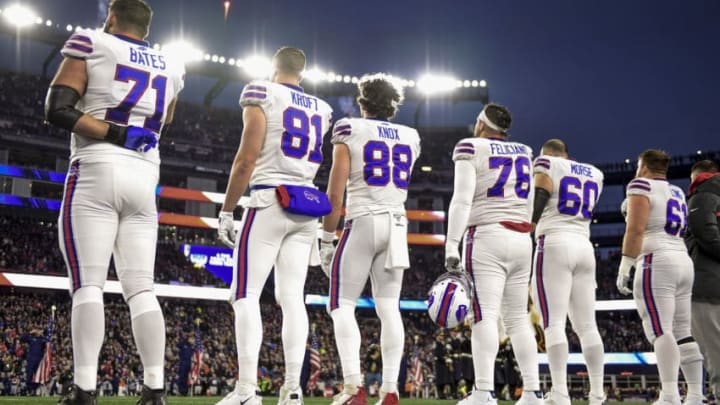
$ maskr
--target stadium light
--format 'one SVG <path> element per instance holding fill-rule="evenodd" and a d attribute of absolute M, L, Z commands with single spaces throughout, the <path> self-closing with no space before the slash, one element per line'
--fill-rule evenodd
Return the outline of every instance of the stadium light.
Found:
<path fill-rule="evenodd" d="M 52 26 L 52 20 L 49 19 L 45 21 L 45 25 L 49 27 Z"/>
<path fill-rule="evenodd" d="M 199 61 L 203 59 L 204 52 L 190 42 L 183 40 L 177 40 L 161 46 L 163 52 L 167 53 L 173 57 L 183 60 L 185 63 Z"/>
<path fill-rule="evenodd" d="M 306 70 L 303 74 L 303 78 L 308 80 L 311 82 L 315 83 L 320 81 L 326 78 L 327 74 L 323 72 L 323 71 L 316 67 Z"/>
<path fill-rule="evenodd" d="M 419 90 L 427 95 L 450 92 L 459 86 L 457 86 L 458 81 L 450 76 L 435 75 L 431 74 L 427 74 L 418 79 L 417 85 Z"/>
<path fill-rule="evenodd" d="M 32 10 L 22 5 L 18 4 L 15 4 L 10 6 L 3 10 L 3 16 L 10 24 L 14 25 L 18 28 L 22 28 L 30 25 L 34 22 L 39 18 L 36 13 Z"/>
<path fill-rule="evenodd" d="M 696 154 L 697 153 L 699 155 L 703 154 L 702 153 L 702 151 L 701 150 L 697 150 Z"/>
<path fill-rule="evenodd" d="M 73 26 L 70 24 L 69 24 L 66 26 L 66 30 L 69 32 L 73 31 Z"/>
<path fill-rule="evenodd" d="M 243 67 L 246 73 L 253 78 L 257 79 L 270 77 L 269 76 L 272 70 L 272 64 L 270 60 L 266 57 L 258 55 L 254 55 L 244 60 Z"/>
<path fill-rule="evenodd" d="M 485 88 L 487 86 L 487 82 L 484 80 L 480 80 L 479 85 L 481 86 L 479 87 Z"/>
<path fill-rule="evenodd" d="M 421 168 L 420 168 L 422 172 L 432 172 L 432 167 L 430 166 L 421 166 Z"/>
<path fill-rule="evenodd" d="M 228 65 L 233 66 L 235 66 L 235 62 L 236 62 L 234 58 L 230 58 L 228 61 Z"/>

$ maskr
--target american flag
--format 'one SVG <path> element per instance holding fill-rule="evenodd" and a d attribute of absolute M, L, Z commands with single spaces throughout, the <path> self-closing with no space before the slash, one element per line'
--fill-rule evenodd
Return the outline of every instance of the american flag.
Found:
<path fill-rule="evenodd" d="M 46 334 L 46 340 L 44 353 L 38 368 L 33 375 L 32 379 L 34 383 L 44 384 L 51 379 L 52 363 L 52 347 L 51 342 L 54 329 L 54 316 L 50 318 L 50 319 Z"/>
<path fill-rule="evenodd" d="M 200 328 L 196 326 L 195 335 L 195 349 L 192 358 L 192 366 L 188 380 L 189 385 L 194 385 L 199 382 L 200 375 L 200 371 L 203 365 L 203 348 L 201 340 Z"/>
<path fill-rule="evenodd" d="M 413 350 L 413 356 L 411 364 L 411 370 L 415 387 L 418 388 L 422 385 L 424 381 L 424 377 L 422 371 L 422 363 L 420 359 L 420 355 L 418 347 L 416 343 Z"/>
<path fill-rule="evenodd" d="M 320 376 L 321 368 L 321 363 L 319 349 L 319 345 L 317 337 L 315 324 L 313 326 L 311 336 L 311 343 L 309 360 L 310 362 L 310 377 L 308 383 L 308 389 L 313 390 L 315 389 Z"/>

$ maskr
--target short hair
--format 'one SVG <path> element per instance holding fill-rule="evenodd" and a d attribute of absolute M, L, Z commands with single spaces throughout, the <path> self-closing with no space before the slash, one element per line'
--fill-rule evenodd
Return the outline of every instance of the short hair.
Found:
<path fill-rule="evenodd" d="M 657 149 L 648 149 L 643 152 L 639 155 L 639 159 L 642 160 L 642 164 L 650 170 L 654 172 L 666 174 L 668 170 L 670 161 L 670 156 L 665 152 L 661 150 Z"/>
<path fill-rule="evenodd" d="M 702 160 L 693 164 L 691 168 L 691 173 L 717 173 L 720 169 L 719 165 L 715 161 L 711 160 Z"/>
<path fill-rule="evenodd" d="M 501 129 L 503 133 L 507 132 L 510 128 L 512 121 L 512 117 L 510 112 L 506 107 L 499 104 L 493 103 L 489 103 L 484 107 L 485 114 L 490 121 Z M 494 131 L 490 128 L 487 128 L 491 131 Z"/>
<path fill-rule="evenodd" d="M 300 76 L 305 68 L 306 60 L 305 53 L 300 49 L 292 47 L 280 47 L 275 54 L 273 58 L 273 64 L 276 70 L 281 73 L 300 77 Z"/>
<path fill-rule="evenodd" d="M 386 119 L 391 118 L 397 113 L 399 105 L 403 102 L 403 91 L 391 81 L 386 75 L 380 74 L 374 75 L 366 75 L 361 78 L 358 83 L 359 96 L 357 98 L 357 102 L 367 114 L 380 118 Z"/>
<path fill-rule="evenodd" d="M 568 150 L 567 146 L 563 140 L 559 139 L 549 139 L 543 144 L 542 149 L 552 151 L 557 153 L 561 153 L 568 154 Z"/>
<path fill-rule="evenodd" d="M 148 34 L 153 12 L 149 5 L 143 0 L 112 0 L 109 6 L 110 11 L 115 15 L 118 24 L 121 29 L 134 31 L 144 39 Z"/>

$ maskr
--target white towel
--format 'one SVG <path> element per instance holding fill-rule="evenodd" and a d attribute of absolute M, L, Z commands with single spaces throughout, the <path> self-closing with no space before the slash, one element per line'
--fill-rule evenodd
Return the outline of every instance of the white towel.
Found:
<path fill-rule="evenodd" d="M 402 270 L 410 267 L 407 240 L 407 219 L 404 213 L 389 213 L 389 236 L 385 268 L 389 270 Z"/>

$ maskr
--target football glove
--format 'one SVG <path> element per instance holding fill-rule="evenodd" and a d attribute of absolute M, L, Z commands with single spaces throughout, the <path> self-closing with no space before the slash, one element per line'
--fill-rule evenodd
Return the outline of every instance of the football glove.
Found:
<path fill-rule="evenodd" d="M 635 259 L 623 255 L 620 264 L 616 281 L 616 285 L 620 293 L 624 295 L 628 295 L 632 293 L 632 290 L 629 286 L 630 279 L 630 275 L 631 271 L 635 264 Z"/>
<path fill-rule="evenodd" d="M 236 236 L 236 233 L 234 221 L 234 216 L 233 212 L 228 212 L 220 211 L 218 221 L 218 239 L 224 244 L 229 247 L 234 248 Z"/>
<path fill-rule="evenodd" d="M 156 147 L 159 139 L 155 133 L 145 128 L 134 126 L 120 126 L 111 123 L 105 138 L 107 141 L 131 150 L 146 152 Z"/>
<path fill-rule="evenodd" d="M 458 273 L 464 272 L 462 268 L 457 246 L 451 246 L 449 243 L 446 247 L 445 262 L 445 267 L 449 272 Z"/>
<path fill-rule="evenodd" d="M 324 232 L 320 244 L 320 255 L 321 267 L 326 276 L 329 278 L 331 273 L 331 267 L 334 254 L 336 249 L 333 243 L 334 237 L 335 239 L 335 234 L 331 232 Z"/>

